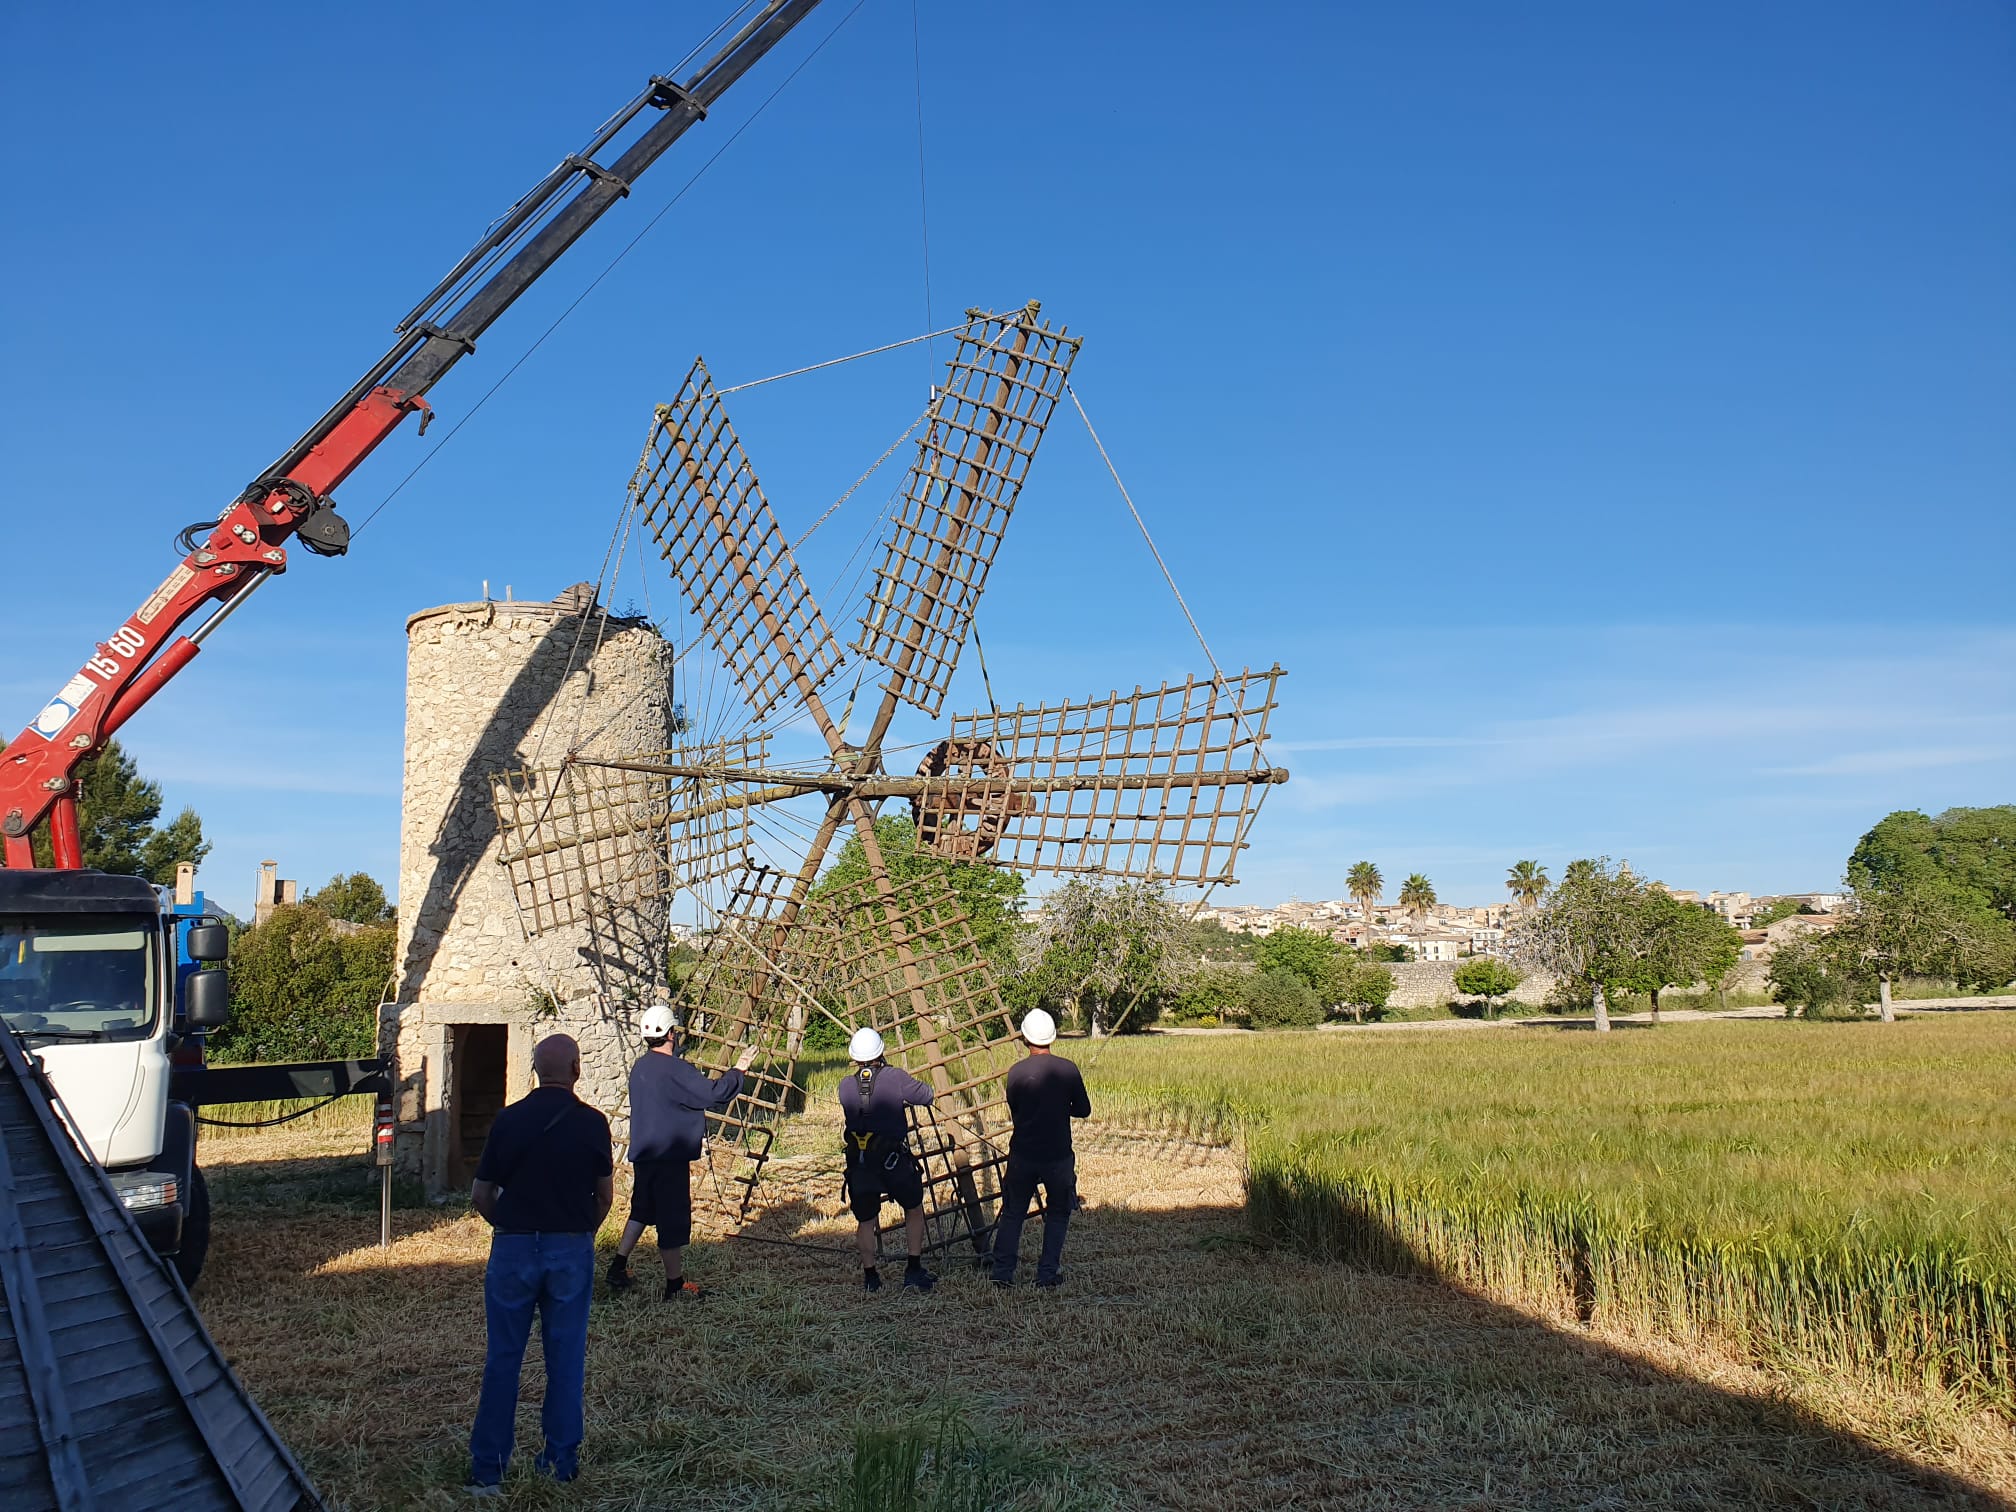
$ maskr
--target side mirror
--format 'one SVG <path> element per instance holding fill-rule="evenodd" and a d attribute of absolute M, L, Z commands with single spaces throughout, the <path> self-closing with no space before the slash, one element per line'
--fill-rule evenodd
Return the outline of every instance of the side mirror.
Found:
<path fill-rule="evenodd" d="M 226 926 L 220 923 L 202 923 L 190 926 L 186 939 L 186 950 L 191 960 L 204 963 L 220 962 L 229 958 L 229 935 Z"/>
<path fill-rule="evenodd" d="M 230 1014 L 228 973 L 220 968 L 193 972 L 184 980 L 184 1020 L 190 1029 L 208 1029 L 220 1027 L 228 1021 Z"/>

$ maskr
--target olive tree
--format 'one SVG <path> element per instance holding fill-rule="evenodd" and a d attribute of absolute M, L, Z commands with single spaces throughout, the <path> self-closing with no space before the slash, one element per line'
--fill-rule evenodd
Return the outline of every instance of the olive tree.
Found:
<path fill-rule="evenodd" d="M 1573 862 L 1544 904 L 1524 915 L 1511 935 L 1516 958 L 1553 972 L 1557 977 L 1590 993 L 1597 1032 L 1610 1031 L 1609 996 L 1624 991 L 1650 990 L 1653 929 L 1647 899 L 1651 889 L 1627 868 L 1602 858 Z"/>

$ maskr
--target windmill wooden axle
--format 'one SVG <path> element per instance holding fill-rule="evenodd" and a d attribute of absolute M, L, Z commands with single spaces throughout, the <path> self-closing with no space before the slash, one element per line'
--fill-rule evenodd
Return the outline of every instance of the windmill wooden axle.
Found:
<path fill-rule="evenodd" d="M 1124 774 L 1090 774 L 1069 776 L 957 778 L 883 775 L 853 776 L 843 772 L 807 773 L 640 762 L 604 759 L 593 765 L 656 775 L 745 785 L 763 790 L 758 801 L 773 801 L 789 792 L 820 792 L 863 799 L 919 798 L 951 805 L 1004 795 L 1086 791 L 1127 791 L 1210 786 L 1277 785 L 1289 781 L 1287 768 Z"/>

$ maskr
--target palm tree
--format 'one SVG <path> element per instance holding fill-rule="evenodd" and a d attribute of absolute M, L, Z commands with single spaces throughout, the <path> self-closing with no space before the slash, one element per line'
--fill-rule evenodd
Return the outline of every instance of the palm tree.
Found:
<path fill-rule="evenodd" d="M 1363 943 L 1370 947 L 1372 916 L 1383 888 L 1383 878 L 1377 866 L 1369 861 L 1360 861 L 1352 866 L 1347 875 L 1348 894 L 1362 907 L 1364 923 Z"/>
<path fill-rule="evenodd" d="M 1414 873 L 1409 876 L 1403 884 L 1399 896 L 1400 905 L 1412 915 L 1417 931 L 1426 912 L 1436 904 L 1437 900 L 1432 882 L 1424 874 Z"/>
<path fill-rule="evenodd" d="M 1543 867 L 1535 860 L 1521 860 L 1508 869 L 1506 886 L 1523 909 L 1530 910 L 1536 905 L 1549 886 L 1549 879 Z"/>

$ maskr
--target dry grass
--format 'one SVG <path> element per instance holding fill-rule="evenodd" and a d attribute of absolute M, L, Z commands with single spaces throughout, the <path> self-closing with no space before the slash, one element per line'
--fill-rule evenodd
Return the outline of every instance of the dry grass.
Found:
<path fill-rule="evenodd" d="M 1080 1153 L 1088 1209 L 1073 1229 L 1062 1294 L 997 1293 L 969 1272 L 950 1273 L 933 1297 L 863 1296 L 847 1255 L 705 1240 L 689 1252 L 688 1270 L 715 1289 L 704 1303 L 668 1308 L 640 1295 L 598 1301 L 592 1323 L 585 1478 L 567 1493 L 514 1473 L 508 1507 L 772 1509 L 850 1508 L 857 1429 L 935 1423 L 949 1403 L 972 1429 L 970 1460 L 990 1488 L 967 1505 L 1006 1509 L 1457 1507 L 1998 1507 L 2016 1490 L 2008 1423 L 1942 1394 L 1741 1365 L 1699 1349 L 1608 1335 L 1441 1288 L 1255 1249 L 1242 1219 L 1242 1166 L 1233 1151 L 1179 1137 L 1098 1130 Z M 460 1505 L 465 1439 L 481 1371 L 483 1225 L 458 1209 L 399 1210 L 393 1248 L 378 1251 L 362 1115 L 351 1132 L 332 1126 L 217 1142 L 206 1149 L 220 1218 L 210 1272 L 197 1292 L 214 1332 L 328 1496 L 352 1511 Z M 831 1184 L 815 1179 L 761 1227 L 767 1237 L 843 1246 L 849 1233 Z M 528 1362 L 519 1442 L 535 1447 L 540 1369 Z"/>

